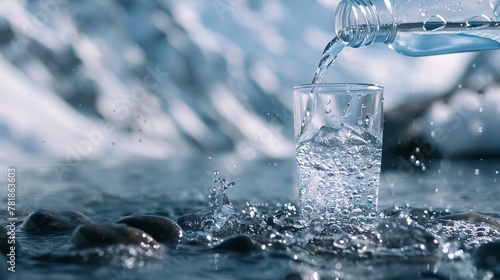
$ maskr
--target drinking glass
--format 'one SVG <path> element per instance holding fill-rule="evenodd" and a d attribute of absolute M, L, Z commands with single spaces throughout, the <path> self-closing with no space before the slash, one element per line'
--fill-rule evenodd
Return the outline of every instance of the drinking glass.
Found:
<path fill-rule="evenodd" d="M 352 224 L 372 218 L 377 215 L 377 206 L 381 161 L 383 122 L 383 87 L 371 84 L 332 84 L 325 83 L 300 85 L 293 88 L 294 96 L 294 119 L 296 142 L 296 150 L 301 212 L 301 219 L 306 222 L 321 221 L 347 223 Z"/>

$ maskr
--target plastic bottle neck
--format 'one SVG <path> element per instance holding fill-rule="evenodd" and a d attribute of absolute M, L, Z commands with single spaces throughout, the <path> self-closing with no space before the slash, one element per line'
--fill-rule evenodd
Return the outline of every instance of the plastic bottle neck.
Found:
<path fill-rule="evenodd" d="M 335 30 L 337 35 L 346 42 L 348 46 L 357 47 L 369 45 L 376 42 L 389 43 L 394 39 L 397 30 L 396 17 L 393 13 L 393 7 L 390 1 L 386 0 L 342 0 L 337 7 L 335 15 Z"/>

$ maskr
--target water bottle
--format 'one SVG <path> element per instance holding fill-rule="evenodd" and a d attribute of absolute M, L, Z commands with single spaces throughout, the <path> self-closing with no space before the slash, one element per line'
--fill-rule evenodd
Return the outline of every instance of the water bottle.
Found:
<path fill-rule="evenodd" d="M 342 0 L 338 5 L 335 16 L 335 30 L 337 34 L 348 46 L 357 48 L 379 42 L 387 44 L 390 48 L 399 53 L 410 56 L 422 56 L 483 50 L 500 49 L 500 0 Z"/>

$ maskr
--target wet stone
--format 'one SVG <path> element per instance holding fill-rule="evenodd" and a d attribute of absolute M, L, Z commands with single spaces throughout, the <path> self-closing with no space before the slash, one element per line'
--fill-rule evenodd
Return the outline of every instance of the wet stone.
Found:
<path fill-rule="evenodd" d="M 183 235 L 183 232 L 180 226 L 174 221 L 165 217 L 150 215 L 140 215 L 136 216 L 131 216 L 123 218 L 116 222 L 118 224 L 125 224 L 132 227 L 137 228 L 144 231 L 153 237 L 156 241 L 171 244 L 175 244 L 179 242 Z"/>
<path fill-rule="evenodd" d="M 479 246 L 473 255 L 473 261 L 476 267 L 480 270 L 486 271 L 490 274 L 494 274 L 492 279 L 500 279 L 500 240 L 488 243 Z"/>
<path fill-rule="evenodd" d="M 254 241 L 249 236 L 243 235 L 237 235 L 229 237 L 216 246 L 214 248 L 215 251 L 220 252 L 226 252 L 239 253 L 243 254 L 262 250 L 261 245 Z"/>
<path fill-rule="evenodd" d="M 34 234 L 59 233 L 68 232 L 74 229 L 79 225 L 91 223 L 91 219 L 79 212 L 75 211 L 62 211 L 41 209 L 33 212 L 25 218 L 21 226 L 21 229 L 27 232 Z"/>
<path fill-rule="evenodd" d="M 204 220 L 205 214 L 203 213 L 189 213 L 191 214 L 186 214 L 182 216 L 177 219 L 177 224 L 185 231 L 196 231 L 203 230 L 203 226 L 202 224 Z"/>
<path fill-rule="evenodd" d="M 104 247 L 106 246 L 118 244 L 129 245 L 136 245 L 146 249 L 163 250 L 163 247 L 155 239 L 145 232 L 139 229 L 122 224 L 114 224 L 110 225 L 106 224 L 85 224 L 87 225 L 82 225 L 75 229 L 71 237 L 71 242 L 78 248 Z"/>

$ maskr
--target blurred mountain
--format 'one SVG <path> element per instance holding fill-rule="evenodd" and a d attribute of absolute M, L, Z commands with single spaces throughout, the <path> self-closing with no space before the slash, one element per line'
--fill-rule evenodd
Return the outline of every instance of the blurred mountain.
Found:
<path fill-rule="evenodd" d="M 235 151 L 245 158 L 294 156 L 294 144 L 291 88 L 295 85 L 310 82 L 324 46 L 333 36 L 333 14 L 338 1 L 219 0 L 91 1 L 42 0 L 38 1 L 1 1 L 0 7 L 0 158 L 9 162 L 51 158 L 67 163 L 75 163 L 85 159 L 116 160 L 131 156 L 170 158 L 196 153 Z M 375 83 L 385 85 L 385 106 L 388 118 L 386 125 L 387 147 L 395 152 L 401 145 L 401 140 L 416 136 L 425 139 L 439 128 L 448 132 L 447 140 L 435 145 L 441 156 L 481 153 L 500 153 L 499 142 L 500 129 L 495 123 L 500 113 L 498 95 L 499 59 L 497 51 L 474 54 L 459 54 L 419 58 L 404 57 L 383 46 L 375 46 L 345 50 L 331 68 L 324 81 Z M 453 118 L 464 104 L 469 104 L 470 114 L 464 117 L 461 126 L 455 125 Z M 405 109 L 416 104 L 424 104 L 413 111 Z"/>

